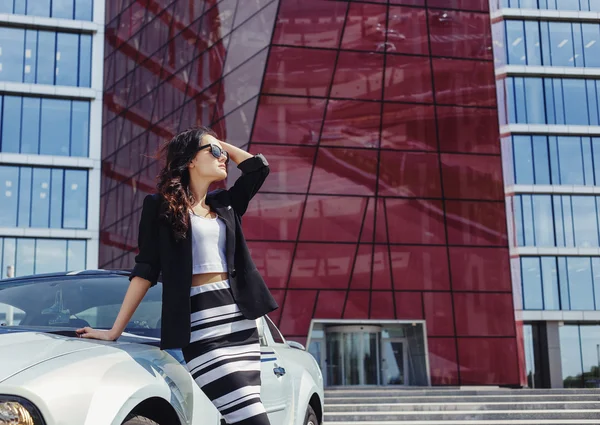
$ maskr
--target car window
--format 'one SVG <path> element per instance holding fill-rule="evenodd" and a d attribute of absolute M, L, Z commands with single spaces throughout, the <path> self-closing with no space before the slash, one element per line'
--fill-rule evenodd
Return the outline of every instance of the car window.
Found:
<path fill-rule="evenodd" d="M 267 320 L 265 320 L 268 326 L 272 336 L 275 343 L 285 343 L 285 341 L 283 337 L 277 328 L 271 320 L 267 317 L 264 318 Z"/>
<path fill-rule="evenodd" d="M 161 302 L 152 301 L 143 303 L 139 305 L 127 326 L 129 332 L 134 329 L 160 329 L 161 306 Z M 111 328 L 121 308 L 121 304 L 113 304 L 102 306 L 94 307 L 75 314 L 77 318 L 87 321 L 91 327 L 104 328 Z"/>
<path fill-rule="evenodd" d="M 18 308 L 8 304 L 0 302 L 0 326 L 14 326 L 18 325 L 25 316 L 25 312 Z"/>

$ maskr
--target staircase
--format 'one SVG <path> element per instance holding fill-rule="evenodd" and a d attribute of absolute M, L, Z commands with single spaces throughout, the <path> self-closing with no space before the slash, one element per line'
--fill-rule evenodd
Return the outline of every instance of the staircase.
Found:
<path fill-rule="evenodd" d="M 325 410 L 324 419 L 325 425 L 408 425 L 448 425 L 452 424 L 471 425 L 483 424 L 487 425 L 506 424 L 516 425 L 575 424 L 600 424 L 600 389 L 557 389 L 519 390 L 480 388 L 414 388 L 398 389 L 375 387 L 365 388 L 347 387 L 326 389 L 325 394 Z"/>

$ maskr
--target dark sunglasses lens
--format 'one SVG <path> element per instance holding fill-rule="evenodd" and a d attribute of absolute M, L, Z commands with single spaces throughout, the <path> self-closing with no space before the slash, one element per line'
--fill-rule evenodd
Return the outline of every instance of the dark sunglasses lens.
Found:
<path fill-rule="evenodd" d="M 222 150 L 216 145 L 211 145 L 211 152 L 214 157 L 218 159 L 219 158 L 220 158 Z"/>

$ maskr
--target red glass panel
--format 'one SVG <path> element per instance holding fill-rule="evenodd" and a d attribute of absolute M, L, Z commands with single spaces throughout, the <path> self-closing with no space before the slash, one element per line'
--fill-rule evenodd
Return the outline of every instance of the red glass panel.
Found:
<path fill-rule="evenodd" d="M 427 25 L 426 16 L 426 11 L 423 9 L 412 8 L 406 7 L 390 6 L 389 11 L 387 37 L 387 52 L 428 55 L 429 54 Z"/>
<path fill-rule="evenodd" d="M 511 279 L 509 259 L 509 253 L 507 248 L 489 248 L 451 247 L 449 251 L 452 276 L 452 285 L 454 290 L 475 291 L 511 291 Z"/>
<path fill-rule="evenodd" d="M 369 309 L 369 291 L 349 291 L 347 297 L 345 309 L 343 315 L 343 319 L 368 319 Z"/>
<path fill-rule="evenodd" d="M 268 160 L 270 165 L 270 175 L 261 188 L 261 191 L 284 192 L 307 192 L 309 180 L 313 164 L 316 148 L 310 147 L 297 147 L 252 144 L 251 146 L 251 151 L 254 153 L 262 152 Z"/>
<path fill-rule="evenodd" d="M 376 198 L 376 207 L 375 238 L 375 242 L 382 243 L 388 243 L 388 223 L 385 202 L 385 198 Z"/>
<path fill-rule="evenodd" d="M 421 150 L 426 151 L 437 150 L 435 111 L 434 106 L 406 104 L 397 104 L 385 103 L 383 113 L 382 137 L 381 146 L 383 148 L 402 150 Z"/>
<path fill-rule="evenodd" d="M 356 255 L 350 288 L 354 290 L 357 289 L 370 289 L 371 285 L 372 260 L 373 256 L 373 245 L 359 245 L 357 255 Z"/>
<path fill-rule="evenodd" d="M 453 313 L 452 301 L 450 292 L 424 292 L 423 294 L 425 318 L 427 326 L 427 332 L 428 336 L 454 336 Z"/>
<path fill-rule="evenodd" d="M 316 309 L 314 313 L 314 319 L 337 319 L 341 318 L 346 295 L 346 291 L 331 291 L 323 290 L 325 291 L 320 291 L 318 295 Z"/>
<path fill-rule="evenodd" d="M 375 198 L 369 198 L 363 222 L 363 227 L 361 233 L 360 242 L 372 242 L 375 222 L 374 214 L 375 206 Z"/>
<path fill-rule="evenodd" d="M 389 0 L 389 3 L 392 4 L 408 5 L 419 6 L 425 6 L 425 0 Z"/>
<path fill-rule="evenodd" d="M 461 385 L 475 385 L 483 383 L 487 385 L 519 385 L 519 379 L 517 351 L 517 347 L 515 338 L 457 338 L 458 347 L 461 379 Z"/>
<path fill-rule="evenodd" d="M 396 308 L 396 319 L 401 320 L 419 320 L 424 318 L 423 313 L 422 294 L 419 292 L 396 292 L 394 293 Z"/>
<path fill-rule="evenodd" d="M 391 274 L 389 265 L 390 263 L 390 254 L 388 245 L 375 245 L 374 249 L 373 260 L 372 289 L 392 289 Z"/>
<path fill-rule="evenodd" d="M 374 195 L 375 187 L 377 160 L 377 151 L 339 148 L 319 148 L 310 188 L 310 192 L 315 193 L 342 194 L 367 195 Z"/>
<path fill-rule="evenodd" d="M 329 100 L 326 117 L 320 141 L 321 146 L 328 145 L 354 147 L 360 147 L 375 148 L 379 146 L 379 141 L 381 110 L 380 105 L 372 102 L 345 100 Z"/>
<path fill-rule="evenodd" d="M 450 290 L 448 262 L 446 247 L 424 246 L 391 246 L 392 270 L 395 290 Z"/>
<path fill-rule="evenodd" d="M 439 10 L 429 9 L 429 26 L 432 56 L 444 56 L 490 60 L 493 59 L 492 50 L 490 19 L 489 13 L 479 13 L 445 10 Z"/>
<path fill-rule="evenodd" d="M 279 329 L 284 336 L 307 336 L 316 299 L 317 290 L 288 290 L 282 310 Z"/>
<path fill-rule="evenodd" d="M 375 51 L 383 51 L 384 49 L 386 35 L 385 31 L 387 6 L 381 5 L 358 3 L 350 3 L 350 7 L 345 22 L 344 34 L 341 45 L 341 49 Z"/>
<path fill-rule="evenodd" d="M 395 316 L 394 311 L 394 300 L 393 295 L 391 291 L 373 291 L 371 294 L 371 300 L 370 319 L 393 320 Z"/>
<path fill-rule="evenodd" d="M 330 85 L 336 55 L 336 51 L 287 47 L 272 47 L 269 54 L 269 59 L 263 85 L 263 93 L 288 94 L 299 96 L 326 96 Z"/>
<path fill-rule="evenodd" d="M 433 64 L 436 95 L 436 100 L 439 104 L 488 107 L 496 107 L 495 86 L 495 78 L 493 62 L 486 62 L 470 60 L 444 59 L 439 59 L 433 58 Z"/>
<path fill-rule="evenodd" d="M 433 103 L 432 83 L 431 72 L 430 59 L 422 57 L 397 55 L 388 54 L 386 58 L 385 86 L 384 91 L 384 99 L 389 100 L 411 102 Z"/>
<path fill-rule="evenodd" d="M 252 258 L 259 272 L 269 287 L 273 289 L 280 288 L 285 288 L 288 280 L 294 248 L 294 243 L 268 242 L 248 241 L 248 246 L 250 250 Z M 245 230 L 251 226 L 244 226 Z"/>
<path fill-rule="evenodd" d="M 497 110 L 492 109 L 451 107 L 437 106 L 437 119 L 439 135 L 440 150 L 448 152 L 480 153 L 491 154 L 500 154 L 498 119 Z"/>
<path fill-rule="evenodd" d="M 382 79 L 384 59 L 383 54 L 373 53 L 340 51 L 330 97 L 337 98 L 365 99 L 376 100 L 380 100 L 382 93 Z M 311 70 L 303 70 L 303 74 L 312 80 L 313 76 Z"/>
<path fill-rule="evenodd" d="M 479 11 L 489 11 L 489 4 L 488 0 L 428 0 L 428 7 L 433 8 L 446 8 L 466 10 Z"/>
<path fill-rule="evenodd" d="M 329 48 L 338 48 L 340 41 L 340 37 L 344 24 L 348 2 L 313 0 L 287 0 L 280 2 L 278 17 L 272 43 L 290 45 Z"/>
<path fill-rule="evenodd" d="M 265 142 L 281 144 L 294 144 L 313 145 L 318 142 L 318 135 L 322 124 L 326 101 L 322 99 L 306 98 L 294 98 L 275 96 L 261 96 L 252 138 L 253 141 Z"/>
<path fill-rule="evenodd" d="M 504 200 L 504 193 L 501 156 L 466 155 L 454 154 L 441 154 L 444 195 L 448 198 L 499 200 Z"/>
<path fill-rule="evenodd" d="M 274 323 L 278 324 L 280 319 L 282 308 L 285 291 L 283 290 L 275 290 L 271 289 L 270 291 L 272 295 L 276 301 L 279 307 L 279 308 L 270 313 L 269 312 L 269 316 Z"/>
<path fill-rule="evenodd" d="M 457 331 L 458 336 L 515 336 L 513 301 L 512 303 L 512 293 L 502 294 L 478 293 L 454 293 L 454 303 L 456 310 L 455 314 Z"/>
<path fill-rule="evenodd" d="M 454 338 L 428 338 L 429 361 L 431 381 L 432 385 L 459 385 L 458 372 L 458 364 L 456 358 L 456 342 Z"/>
<path fill-rule="evenodd" d="M 457 201 L 446 201 L 447 221 L 449 243 L 452 245 L 473 245 L 506 246 L 508 242 L 507 237 L 505 207 L 503 202 L 479 202 Z"/>
<path fill-rule="evenodd" d="M 244 216 L 244 233 L 247 240 L 296 240 L 305 199 L 305 195 L 277 194 L 266 194 L 258 193 L 253 199 L 248 208 Z"/>
<path fill-rule="evenodd" d="M 308 196 L 299 239 L 307 241 L 340 242 L 358 242 L 361 227 L 366 209 L 368 198 L 354 197 L 328 196 Z"/>
<path fill-rule="evenodd" d="M 386 204 L 388 227 L 388 232 L 391 243 L 418 244 L 445 244 L 444 213 L 442 206 L 442 202 L 437 200 L 413 199 L 386 199 Z"/>
<path fill-rule="evenodd" d="M 293 265 L 291 277 L 289 283 L 289 288 L 347 289 L 350 279 L 350 275 L 355 258 L 356 249 L 355 245 L 347 244 L 303 243 L 298 243 Z"/>
<path fill-rule="evenodd" d="M 441 197 L 441 186 L 439 170 L 438 154 L 403 152 L 382 151 L 380 159 L 379 182 L 379 195 L 384 196 L 425 197 Z"/>

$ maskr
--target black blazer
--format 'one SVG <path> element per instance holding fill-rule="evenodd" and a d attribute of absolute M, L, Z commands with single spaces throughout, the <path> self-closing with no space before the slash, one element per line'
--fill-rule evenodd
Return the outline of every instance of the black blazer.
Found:
<path fill-rule="evenodd" d="M 192 248 L 191 225 L 184 240 L 177 241 L 174 236 L 170 224 L 159 216 L 164 206 L 162 197 L 158 194 L 145 196 L 140 222 L 138 239 L 139 253 L 135 258 L 135 265 L 128 279 L 138 276 L 147 280 L 155 285 L 162 271 L 163 296 L 161 324 L 161 349 L 186 347 L 190 340 L 190 291 L 192 279 Z M 249 202 L 260 188 L 269 173 L 268 163 L 263 155 L 259 154 L 242 162 L 237 166 L 243 173 L 229 190 L 217 190 L 207 194 L 206 203 L 226 223 L 226 250 L 229 280 L 234 298 L 244 316 L 248 319 L 256 319 L 278 308 L 276 303 L 251 258 L 241 227 L 241 218 L 247 208 Z"/>

